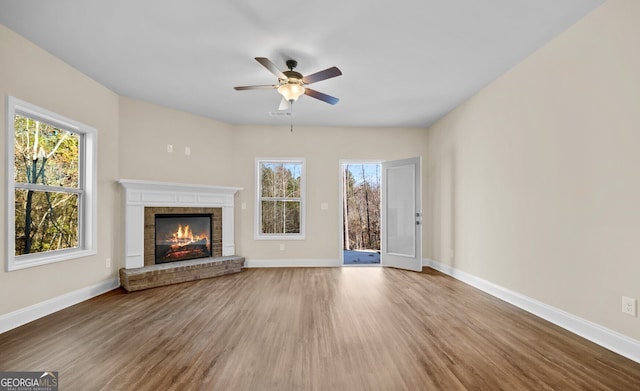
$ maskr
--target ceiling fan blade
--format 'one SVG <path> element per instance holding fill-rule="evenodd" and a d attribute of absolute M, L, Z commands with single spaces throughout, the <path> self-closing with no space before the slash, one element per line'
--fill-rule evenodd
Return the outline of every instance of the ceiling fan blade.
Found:
<path fill-rule="evenodd" d="M 309 84 L 342 75 L 342 72 L 338 68 L 334 66 L 335 67 L 328 68 L 322 71 L 320 71 L 310 75 L 304 76 L 302 80 L 305 84 Z"/>
<path fill-rule="evenodd" d="M 275 64 L 268 59 L 264 57 L 256 57 L 255 59 L 262 65 L 275 75 L 280 79 L 286 79 L 286 76 L 279 69 Z"/>
<path fill-rule="evenodd" d="M 283 110 L 288 110 L 290 106 L 289 102 L 283 97 L 280 104 L 278 108 L 278 110 L 282 111 Z"/>
<path fill-rule="evenodd" d="M 305 95 L 311 96 L 312 97 L 323 101 L 332 105 L 335 105 L 339 100 L 338 98 L 325 94 L 309 88 L 305 88 Z"/>
<path fill-rule="evenodd" d="M 233 88 L 238 91 L 243 90 L 253 90 L 270 89 L 274 89 L 278 87 L 277 85 L 255 85 L 251 86 L 237 86 Z"/>

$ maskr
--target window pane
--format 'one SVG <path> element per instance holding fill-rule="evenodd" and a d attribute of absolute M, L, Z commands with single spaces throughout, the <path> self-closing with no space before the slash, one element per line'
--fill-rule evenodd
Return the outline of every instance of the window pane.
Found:
<path fill-rule="evenodd" d="M 15 255 L 44 252 L 78 247 L 78 195 L 73 193 L 31 191 L 20 189 L 15 189 Z"/>
<path fill-rule="evenodd" d="M 285 197 L 298 198 L 300 197 L 301 164 L 298 164 L 291 163 L 289 164 L 285 164 L 283 168 L 283 174 L 287 175 L 283 179 L 283 183 L 286 183 L 285 193 Z"/>
<path fill-rule="evenodd" d="M 298 163 L 262 163 L 261 168 L 261 184 L 262 189 L 261 193 L 262 197 L 293 198 L 300 198 L 300 186 L 302 165 Z"/>
<path fill-rule="evenodd" d="M 79 169 L 79 136 L 68 131 L 56 128 L 46 123 L 34 120 L 17 114 L 14 120 L 15 133 L 14 146 L 14 162 L 15 174 L 14 181 L 22 183 L 35 183 L 50 186 L 77 188 L 79 183 L 78 177 Z"/>
<path fill-rule="evenodd" d="M 268 234 L 271 233 L 279 234 L 284 233 L 300 233 L 300 201 L 262 201 L 262 233 Z"/>

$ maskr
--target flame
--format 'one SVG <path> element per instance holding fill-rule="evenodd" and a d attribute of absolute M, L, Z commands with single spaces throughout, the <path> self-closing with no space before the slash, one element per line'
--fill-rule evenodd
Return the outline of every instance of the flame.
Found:
<path fill-rule="evenodd" d="M 185 225 L 183 229 L 183 226 L 179 224 L 178 226 L 178 230 L 175 235 L 178 239 L 186 239 L 186 238 L 190 239 L 194 238 L 192 233 L 189 225 Z"/>
<path fill-rule="evenodd" d="M 206 234 L 197 235 L 193 233 L 189 225 L 178 224 L 178 230 L 172 234 L 172 241 L 178 245 L 184 245 L 201 240 L 206 239 L 208 245 L 208 238 Z"/>

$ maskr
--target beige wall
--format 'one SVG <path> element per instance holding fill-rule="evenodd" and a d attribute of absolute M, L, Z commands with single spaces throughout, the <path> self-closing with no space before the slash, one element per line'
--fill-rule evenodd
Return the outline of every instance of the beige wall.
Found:
<path fill-rule="evenodd" d="M 121 96 L 119 109 L 120 123 L 119 164 L 121 178 L 243 187 L 236 197 L 236 214 L 235 229 L 237 253 L 250 259 L 334 259 L 339 260 L 340 237 L 338 209 L 339 159 L 371 159 L 388 160 L 422 155 L 426 147 L 426 131 L 421 129 L 384 129 L 296 127 L 292 133 L 288 126 L 270 127 L 234 126 Z M 254 165 L 256 157 L 304 157 L 307 163 L 307 240 L 274 241 L 254 240 L 254 213 L 255 191 Z M 191 148 L 191 156 L 186 156 L 183 150 L 187 146 Z M 320 210 L 320 203 L 328 203 L 328 210 Z M 167 144 L 173 145 L 173 153 L 167 153 Z M 285 252 L 279 249 L 281 243 L 285 243 Z M 244 202 L 246 209 L 239 208 Z"/>
<path fill-rule="evenodd" d="M 640 260 L 637 255 L 640 231 L 640 55 L 637 42 L 640 35 L 640 2 L 633 0 L 610 0 L 448 115 L 429 130 L 429 145 L 425 167 L 430 184 L 427 188 L 427 210 L 433 217 L 428 231 L 425 255 L 433 259 L 634 338 L 640 341 L 640 319 L 621 314 L 621 295 L 640 298 Z"/>
<path fill-rule="evenodd" d="M 0 273 L 0 314 L 4 314 L 83 288 L 108 280 L 116 277 L 116 266 L 106 268 L 106 258 L 112 258 L 120 252 L 120 243 L 113 233 L 119 229 L 119 203 L 114 182 L 117 178 L 118 140 L 118 96 L 112 92 L 6 28 L 0 24 L 0 98 L 2 105 L 0 112 L 0 136 L 3 141 L 0 150 L 0 183 L 6 183 L 6 154 L 4 141 L 6 137 L 6 97 L 10 95 L 86 124 L 98 129 L 98 255 L 10 272 L 5 272 L 6 236 L 6 195 L 4 190 L 0 195 L 0 243 L 2 266 Z"/>
<path fill-rule="evenodd" d="M 121 96 L 119 108 L 119 126 L 120 130 L 119 151 L 120 155 L 119 164 L 120 178 L 169 182 L 227 186 L 233 186 L 234 182 L 231 163 L 232 155 L 232 135 L 231 126 L 214 120 L 147 103 Z M 173 145 L 173 152 L 167 152 L 167 144 Z M 190 155 L 185 154 L 185 147 L 190 148 Z"/>
<path fill-rule="evenodd" d="M 246 203 L 246 210 L 236 209 L 236 252 L 250 259 L 339 259 L 340 240 L 339 209 L 339 163 L 341 159 L 366 159 L 390 160 L 422 155 L 426 147 L 426 130 L 419 129 L 295 127 L 292 133 L 287 126 L 275 127 L 235 126 L 234 131 L 234 185 L 244 188 L 235 200 L 239 204 Z M 255 157 L 270 158 L 306 158 L 307 189 L 306 240 L 273 241 L 269 240 L 254 240 Z M 320 210 L 321 203 L 328 203 L 328 210 Z M 285 251 L 280 251 L 280 243 L 285 244 Z"/>

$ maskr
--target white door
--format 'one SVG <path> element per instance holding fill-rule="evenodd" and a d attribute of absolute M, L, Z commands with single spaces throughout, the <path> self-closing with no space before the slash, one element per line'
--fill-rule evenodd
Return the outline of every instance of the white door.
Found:
<path fill-rule="evenodd" d="M 421 157 L 412 158 L 382 163 L 382 185 L 381 198 L 382 202 L 381 225 L 381 259 L 382 265 L 417 271 L 422 271 L 422 248 L 421 244 L 422 230 L 421 187 Z"/>

